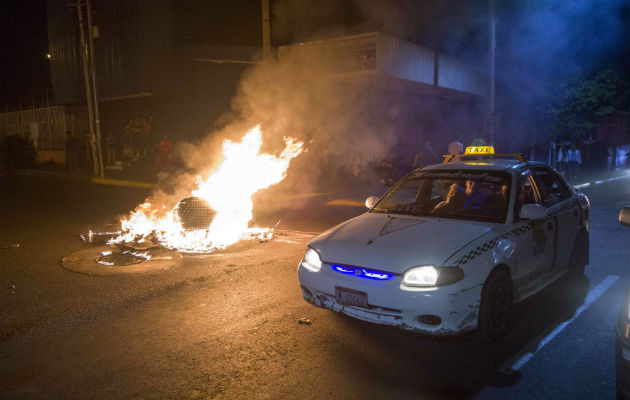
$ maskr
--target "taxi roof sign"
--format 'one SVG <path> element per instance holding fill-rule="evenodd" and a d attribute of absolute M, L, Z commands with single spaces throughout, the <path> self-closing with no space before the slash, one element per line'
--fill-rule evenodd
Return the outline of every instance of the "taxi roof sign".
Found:
<path fill-rule="evenodd" d="M 468 146 L 470 147 L 466 147 L 465 152 L 466 155 L 494 155 L 494 147 L 492 146 Z"/>
<path fill-rule="evenodd" d="M 502 158 L 514 158 L 521 162 L 527 162 L 527 159 L 524 154 L 520 153 L 504 154 L 495 154 L 493 146 L 470 146 L 466 148 L 465 153 L 460 155 L 452 155 L 454 154 L 443 155 L 444 158 L 443 163 L 448 163 L 452 161 L 458 161 L 472 158 L 475 159 L 480 159 L 489 158 L 493 159 Z"/>

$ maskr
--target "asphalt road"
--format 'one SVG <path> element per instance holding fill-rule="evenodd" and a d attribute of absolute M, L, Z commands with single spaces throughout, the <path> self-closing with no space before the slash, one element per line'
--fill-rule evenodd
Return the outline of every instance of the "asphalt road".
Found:
<path fill-rule="evenodd" d="M 591 263 L 583 280 L 574 286 L 562 280 L 516 307 L 512 330 L 502 342 L 490 346 L 477 341 L 473 333 L 450 339 L 437 339 L 377 326 L 311 306 L 302 299 L 295 270 L 311 235 L 291 231 L 318 232 L 364 210 L 356 207 L 324 205 L 333 194 L 286 202 L 294 207 L 284 211 L 282 205 L 258 214 L 261 224 L 280 220 L 281 235 L 267 243 L 247 242 L 210 256 L 185 256 L 184 263 L 167 271 L 145 275 L 100 277 L 74 273 L 61 267 L 61 258 L 88 246 L 78 240 L 77 233 L 115 220 L 145 198 L 145 190 L 33 178 L 0 176 L 0 246 L 19 243 L 21 247 L 0 249 L 0 398 L 31 398 L 391 398 L 614 398 L 614 322 L 630 274 L 629 231 L 617 223 L 618 210 L 630 200 L 630 179 L 598 184 L 584 189 L 592 203 Z M 300 317 L 311 319 L 311 325 L 297 324 Z"/>

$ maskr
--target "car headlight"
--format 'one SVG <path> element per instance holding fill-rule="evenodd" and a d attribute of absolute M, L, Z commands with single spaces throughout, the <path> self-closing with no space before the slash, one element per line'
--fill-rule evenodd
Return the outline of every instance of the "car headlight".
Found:
<path fill-rule="evenodd" d="M 454 283 L 462 279 L 464 276 L 463 270 L 457 267 L 438 267 L 430 265 L 426 266 L 421 266 L 412 268 L 405 272 L 403 279 L 403 284 L 407 286 L 416 287 L 429 287 L 446 285 Z"/>
<path fill-rule="evenodd" d="M 311 248 L 308 248 L 302 260 L 301 265 L 308 270 L 313 271 L 311 272 L 316 272 L 320 271 L 322 265 L 322 261 L 320 256 L 318 252 Z"/>

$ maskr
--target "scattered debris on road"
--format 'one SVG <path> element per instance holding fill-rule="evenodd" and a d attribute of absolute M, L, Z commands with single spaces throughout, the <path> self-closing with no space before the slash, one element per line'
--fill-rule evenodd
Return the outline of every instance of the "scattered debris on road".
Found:
<path fill-rule="evenodd" d="M 302 318 L 297 321 L 299 325 L 311 325 L 312 323 L 310 319 L 304 318 Z"/>
<path fill-rule="evenodd" d="M 91 243 L 102 244 L 107 243 L 111 239 L 119 235 L 121 230 L 110 232 L 94 232 L 90 229 L 88 232 L 79 234 L 81 240 L 86 243 Z"/>

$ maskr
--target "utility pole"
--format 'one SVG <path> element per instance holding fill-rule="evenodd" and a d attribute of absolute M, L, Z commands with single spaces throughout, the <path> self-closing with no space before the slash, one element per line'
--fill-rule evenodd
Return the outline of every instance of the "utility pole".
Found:
<path fill-rule="evenodd" d="M 270 21 L 269 0 L 262 0 L 262 38 L 263 56 L 263 60 L 267 59 L 271 56 L 270 37 Z"/>
<path fill-rule="evenodd" d="M 496 26 L 495 5 L 494 0 L 489 0 L 489 90 L 488 113 L 488 131 L 490 144 L 494 146 L 495 134 L 495 62 L 496 40 Z"/>
<path fill-rule="evenodd" d="M 91 67 L 91 73 L 94 102 L 95 125 L 96 129 L 96 148 L 98 156 L 98 160 L 100 176 L 102 178 L 104 177 L 104 173 L 102 151 L 100 123 L 99 108 L 96 77 L 94 41 L 93 42 L 94 35 L 91 16 L 90 0 L 86 0 L 86 6 L 88 29 L 90 63 Z"/>
<path fill-rule="evenodd" d="M 82 61 L 85 85 L 90 131 L 90 143 L 92 151 L 93 159 L 94 174 L 100 177 L 98 158 L 96 148 L 96 141 L 94 129 L 93 103 L 93 98 L 91 92 L 91 87 L 88 68 L 88 49 L 86 44 L 82 13 L 80 0 L 76 2 L 78 16 L 80 32 L 81 47 Z"/>

